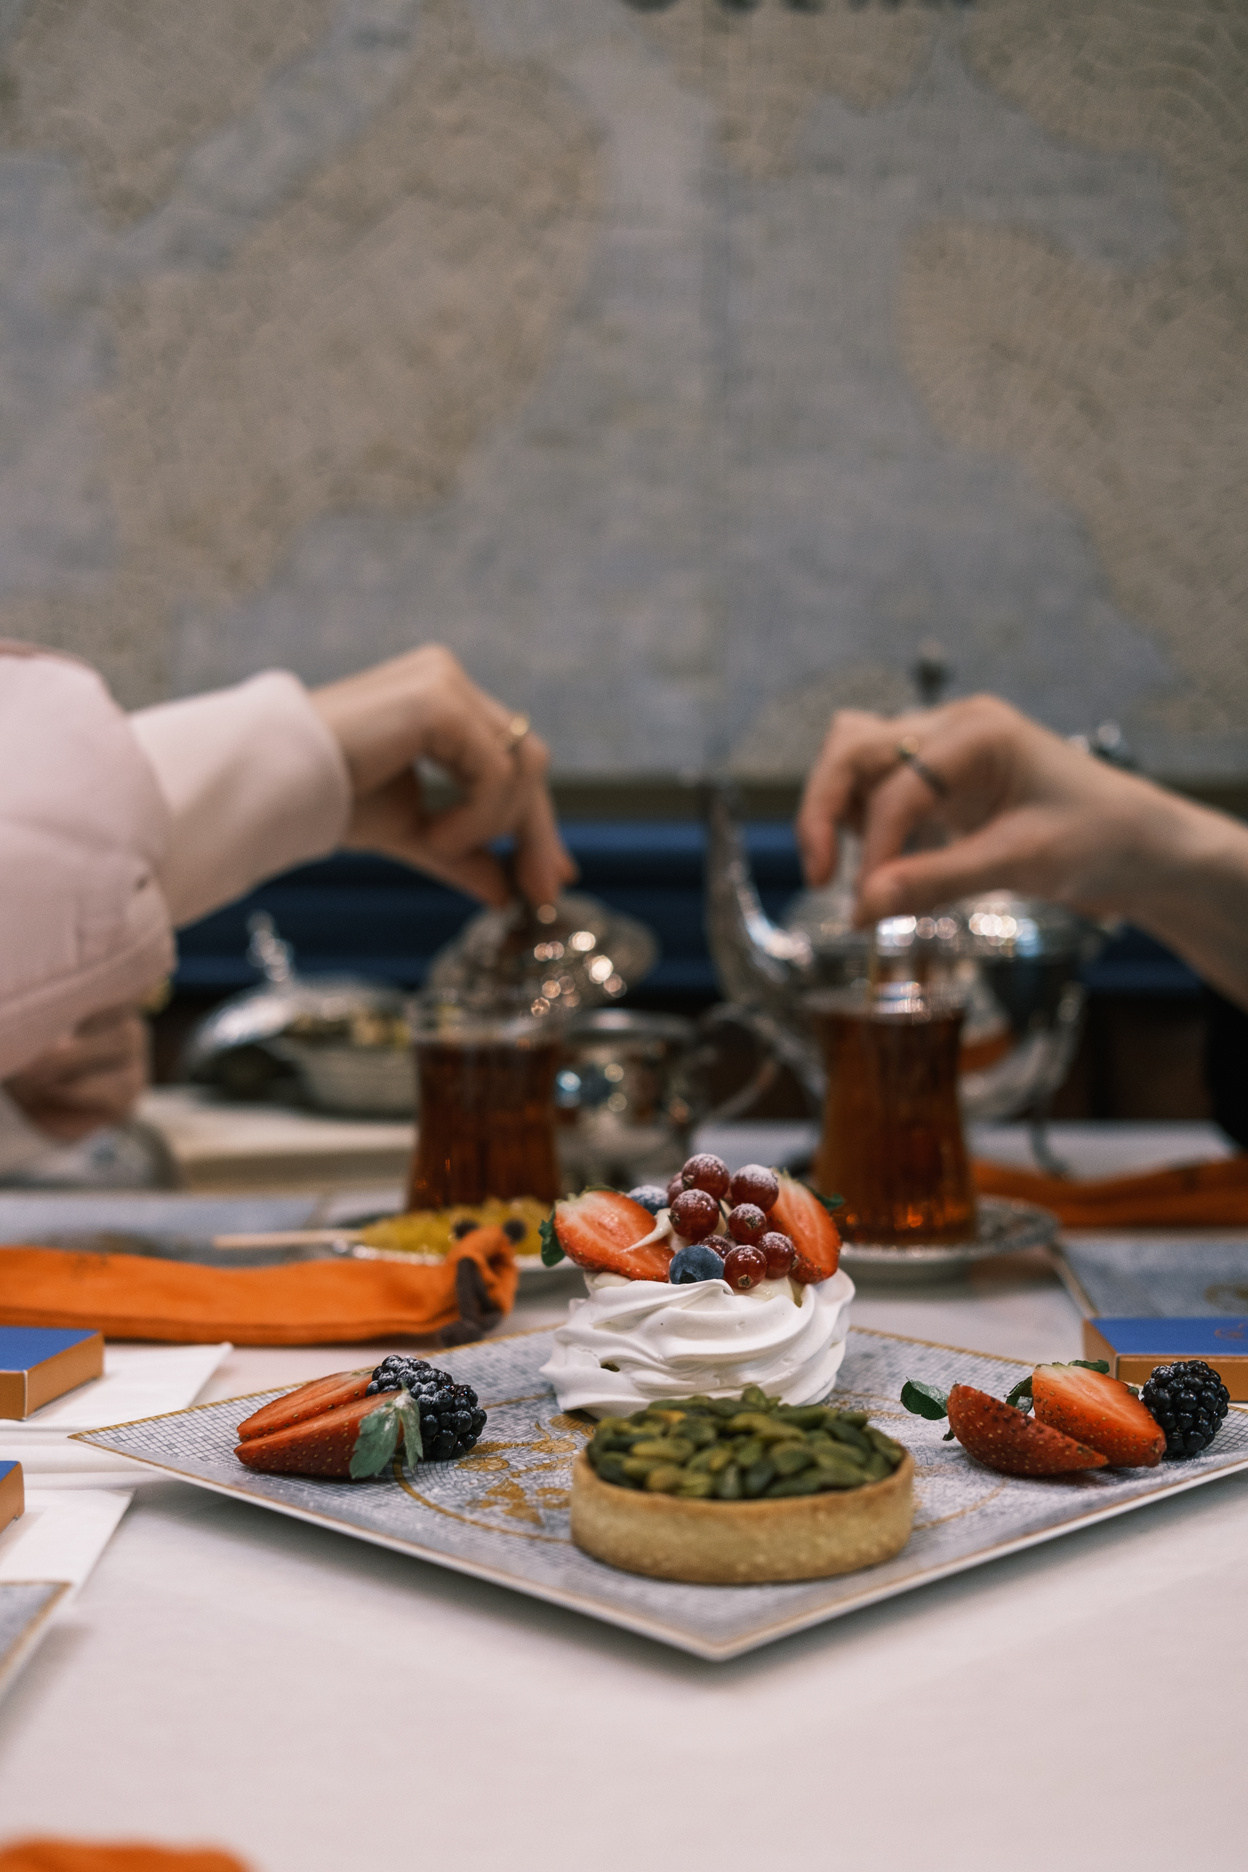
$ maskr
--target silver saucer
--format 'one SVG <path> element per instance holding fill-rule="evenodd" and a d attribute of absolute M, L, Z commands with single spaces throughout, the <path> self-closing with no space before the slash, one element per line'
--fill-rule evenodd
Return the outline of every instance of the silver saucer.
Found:
<path fill-rule="evenodd" d="M 976 1238 L 962 1242 L 892 1244 L 863 1242 L 843 1243 L 839 1262 L 855 1281 L 868 1285 L 903 1284 L 954 1278 L 978 1262 L 997 1256 L 1048 1245 L 1059 1231 L 1059 1218 L 1052 1212 L 1026 1201 L 984 1195 L 979 1198 Z"/>

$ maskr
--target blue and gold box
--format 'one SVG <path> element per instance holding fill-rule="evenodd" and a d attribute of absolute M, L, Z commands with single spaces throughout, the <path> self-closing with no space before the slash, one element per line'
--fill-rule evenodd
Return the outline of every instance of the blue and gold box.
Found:
<path fill-rule="evenodd" d="M 104 1341 L 100 1332 L 36 1327 L 0 1326 L 0 1419 L 24 1419 L 45 1404 L 104 1373 Z"/>
<path fill-rule="evenodd" d="M 24 1490 L 21 1463 L 0 1461 L 0 1531 L 24 1513 Z"/>
<path fill-rule="evenodd" d="M 1202 1359 L 1219 1373 L 1233 1401 L 1248 1401 L 1248 1317 L 1207 1316 L 1183 1318 L 1090 1318 L 1083 1321 L 1083 1341 L 1085 1358 L 1107 1360 L 1112 1374 L 1133 1384 L 1143 1384 L 1157 1365 L 1185 1359 Z"/>

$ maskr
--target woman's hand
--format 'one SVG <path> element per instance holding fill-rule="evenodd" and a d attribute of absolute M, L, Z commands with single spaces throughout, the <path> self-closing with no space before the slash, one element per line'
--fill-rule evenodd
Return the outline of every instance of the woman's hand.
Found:
<path fill-rule="evenodd" d="M 140 1012 L 131 1006 L 105 1010 L 84 1020 L 73 1032 L 4 1083 L 4 1088 L 30 1123 L 57 1142 L 75 1142 L 102 1127 L 121 1123 L 130 1116 L 148 1081 L 148 1031 Z"/>
<path fill-rule="evenodd" d="M 861 926 L 894 914 L 917 913 L 980 891 L 1005 888 L 1055 901 L 1088 915 L 1123 915 L 1170 945 L 1241 1005 L 1248 1005 L 1248 830 L 1236 821 L 1091 757 L 993 696 L 979 696 L 890 719 L 848 710 L 836 715 L 807 783 L 796 826 L 808 882 L 826 883 L 835 865 L 837 824 L 850 825 L 864 836 L 855 915 Z M 933 822 L 949 840 L 935 849 L 904 850 L 914 834 Z"/>
<path fill-rule="evenodd" d="M 531 903 L 551 902 L 575 876 L 575 867 L 560 838 L 545 778 L 550 758 L 545 744 L 511 711 L 473 684 L 453 654 L 439 646 L 427 646 L 311 693 L 312 702 L 339 743 L 351 776 L 355 804 L 345 843 L 404 860 L 498 907 L 509 901 L 513 888 L 488 843 L 509 833 L 515 839 L 514 884 Z M 424 758 L 448 770 L 464 796 L 460 803 L 436 814 L 428 811 L 414 764 Z"/>
<path fill-rule="evenodd" d="M 806 787 L 798 819 L 798 836 L 809 882 L 825 882 L 834 864 L 836 823 L 853 825 L 865 839 L 857 909 L 861 922 L 927 908 L 983 889 L 1013 888 L 1093 913 L 1123 909 L 1146 853 L 1156 861 L 1156 823 L 1185 804 L 1143 780 L 1102 764 L 993 696 L 979 696 L 889 719 L 852 711 L 837 713 Z M 951 842 L 901 856 L 912 835 L 935 822 Z"/>

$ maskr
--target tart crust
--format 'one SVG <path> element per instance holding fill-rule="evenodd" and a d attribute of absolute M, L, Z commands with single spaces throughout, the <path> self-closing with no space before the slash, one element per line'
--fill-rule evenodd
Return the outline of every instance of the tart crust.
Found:
<path fill-rule="evenodd" d="M 630 1572 L 687 1582 L 727 1584 L 793 1581 L 828 1577 L 879 1564 L 898 1553 L 910 1535 L 913 1518 L 913 1459 L 908 1452 L 891 1477 L 854 1489 L 786 1499 L 731 1502 L 696 1500 L 630 1490 L 602 1481 L 582 1451 L 574 1462 L 571 1501 L 571 1531 L 574 1542 L 593 1557 Z"/>

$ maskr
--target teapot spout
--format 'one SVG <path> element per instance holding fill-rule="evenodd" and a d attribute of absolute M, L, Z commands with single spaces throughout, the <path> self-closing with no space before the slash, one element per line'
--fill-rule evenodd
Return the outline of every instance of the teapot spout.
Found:
<path fill-rule="evenodd" d="M 793 1018 L 798 994 L 811 982 L 814 957 L 809 936 L 803 930 L 787 930 L 774 923 L 763 911 L 728 788 L 719 785 L 710 790 L 707 808 L 706 891 L 706 924 L 708 943 L 721 986 L 728 999 L 746 1006 L 760 1006 L 782 1018 Z"/>
<path fill-rule="evenodd" d="M 782 928 L 763 911 L 729 788 L 719 785 L 708 792 L 705 913 L 708 944 L 722 991 L 772 1054 L 792 1067 L 816 1109 L 824 1091 L 822 1065 L 801 1015 L 801 995 L 816 982 L 816 967 L 812 941 L 805 930 Z"/>

